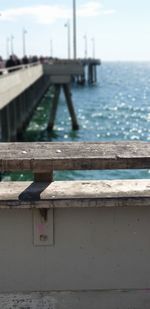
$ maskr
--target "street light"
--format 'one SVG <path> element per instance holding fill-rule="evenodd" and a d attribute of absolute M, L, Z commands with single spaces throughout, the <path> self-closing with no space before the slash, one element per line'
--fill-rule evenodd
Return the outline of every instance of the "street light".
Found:
<path fill-rule="evenodd" d="M 95 57 L 95 38 L 93 38 L 91 39 L 92 43 L 92 56 L 94 60 Z"/>
<path fill-rule="evenodd" d="M 11 46 L 11 53 L 13 56 L 14 52 L 14 44 L 13 46 L 14 36 L 12 34 L 10 38 Z"/>
<path fill-rule="evenodd" d="M 6 42 L 6 54 L 7 60 L 9 58 L 10 54 L 10 38 L 7 37 Z"/>
<path fill-rule="evenodd" d="M 76 31 L 76 0 L 73 0 L 73 55 L 75 60 L 77 57 L 77 46 Z"/>
<path fill-rule="evenodd" d="M 24 27 L 22 31 L 22 36 L 23 50 L 23 58 L 26 54 L 26 37 L 27 31 Z"/>
<path fill-rule="evenodd" d="M 68 55 L 68 59 L 70 59 L 70 49 L 71 51 L 70 44 L 70 21 L 68 20 L 66 24 L 63 26 L 67 27 L 67 43 Z"/>
<path fill-rule="evenodd" d="M 88 52 L 87 47 L 87 35 L 86 34 L 83 36 L 85 44 L 84 49 L 84 54 L 86 60 Z"/>
<path fill-rule="evenodd" d="M 50 56 L 52 59 L 53 55 L 53 40 L 51 38 L 50 43 Z"/>

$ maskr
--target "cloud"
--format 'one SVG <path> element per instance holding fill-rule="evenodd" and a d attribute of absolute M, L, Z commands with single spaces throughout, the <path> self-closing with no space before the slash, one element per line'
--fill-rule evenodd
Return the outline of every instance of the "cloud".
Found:
<path fill-rule="evenodd" d="M 102 15 L 110 15 L 115 13 L 115 10 L 113 9 L 105 10 L 104 7 L 100 1 L 92 1 L 88 2 L 84 4 L 80 7 L 78 11 L 78 15 L 82 17 L 92 17 Z"/>
<path fill-rule="evenodd" d="M 11 9 L 2 11 L 2 13 L 1 20 L 8 21 L 16 21 L 18 18 L 23 17 L 29 17 L 34 18 L 35 21 L 39 23 L 46 24 L 52 23 L 53 22 L 58 19 L 63 18 L 68 18 L 69 12 L 69 10 L 61 6 L 53 5 L 54 6 L 46 5 L 38 5 L 36 6 L 26 7 Z"/>
<path fill-rule="evenodd" d="M 78 11 L 78 15 L 84 17 L 82 16 L 86 17 L 90 17 L 99 15 L 99 14 L 103 8 L 102 4 L 96 1 L 91 1 L 87 3 L 82 5 L 79 9 Z"/>
<path fill-rule="evenodd" d="M 111 9 L 109 10 L 104 10 L 103 13 L 105 15 L 111 15 L 117 12 L 116 11 L 115 9 Z"/>
<path fill-rule="evenodd" d="M 66 19 L 72 17 L 72 11 L 71 9 L 61 5 L 35 5 L 37 6 L 19 7 L 14 9 L 10 9 L 1 11 L 1 20 L 6 21 L 16 21 L 20 18 L 25 17 L 29 17 L 33 19 L 38 23 L 45 24 L 49 24 L 54 22 L 59 19 Z M 90 1 L 80 6 L 77 10 L 77 15 L 81 17 L 90 17 L 97 16 L 102 14 L 109 15 L 114 13 L 116 11 L 112 10 L 104 10 L 103 5 L 98 1 Z"/>

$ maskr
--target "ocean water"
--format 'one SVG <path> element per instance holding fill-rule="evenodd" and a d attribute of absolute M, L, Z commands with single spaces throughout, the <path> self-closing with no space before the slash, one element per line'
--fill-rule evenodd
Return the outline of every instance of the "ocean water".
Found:
<path fill-rule="evenodd" d="M 63 94 L 61 94 L 54 131 L 50 133 L 46 130 L 52 97 L 51 90 L 47 93 L 38 107 L 24 135 L 24 141 L 47 141 L 51 142 L 66 141 L 122 141 L 128 140 L 135 141 L 139 140 L 144 141 L 150 141 L 150 63 L 145 62 L 141 63 L 131 62 L 104 62 L 97 70 L 98 80 L 97 84 L 93 86 L 86 85 L 85 87 L 75 85 L 72 89 L 73 100 L 78 120 L 80 126 L 80 130 L 75 132 L 71 131 L 71 124 L 69 115 Z M 59 172 L 55 173 L 55 179 L 93 179 L 150 178 L 150 170 L 132 170 L 124 171 L 114 170 L 112 171 L 79 171 Z M 24 175 L 19 175 L 20 179 L 24 178 Z"/>

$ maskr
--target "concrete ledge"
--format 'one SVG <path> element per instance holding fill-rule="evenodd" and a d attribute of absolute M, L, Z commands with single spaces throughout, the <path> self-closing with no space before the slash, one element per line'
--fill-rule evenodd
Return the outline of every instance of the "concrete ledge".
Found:
<path fill-rule="evenodd" d="M 27 308 L 30 309 L 35 309 L 39 308 L 48 309 L 48 308 L 53 309 L 98 309 L 102 308 L 103 309 L 149 309 L 150 307 L 150 294 L 149 290 L 115 290 L 113 291 L 78 291 L 74 292 L 70 291 L 60 292 L 50 292 L 40 293 L 36 292 L 30 293 L 0 294 L 0 301 L 1 309 L 8 309 L 12 308 L 21 309 Z"/>
<path fill-rule="evenodd" d="M 115 207 L 142 206 L 140 207 L 150 206 L 150 180 L 115 180 L 111 181 L 57 181 L 50 184 L 45 182 L 41 183 L 27 182 L 0 182 L 0 208 L 80 208 L 109 207 Z"/>

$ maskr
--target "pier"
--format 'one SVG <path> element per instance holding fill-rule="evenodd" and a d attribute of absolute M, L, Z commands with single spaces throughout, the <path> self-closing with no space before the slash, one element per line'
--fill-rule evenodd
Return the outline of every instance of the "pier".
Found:
<path fill-rule="evenodd" d="M 84 72 L 81 78 L 81 83 L 85 84 L 87 81 L 89 85 L 91 85 L 97 83 L 97 66 L 100 66 L 101 65 L 101 61 L 98 59 L 92 59 L 88 58 L 90 59 L 81 59 L 81 62 L 83 66 L 84 70 Z M 87 70 L 87 74 L 86 72 Z"/>
<path fill-rule="evenodd" d="M 31 182 L 0 182 L 0 224 L 1 228 L 0 239 L 1 246 L 0 263 L 0 304 L 6 309 L 15 307 L 20 308 L 57 308 L 68 309 L 85 308 L 89 309 L 94 308 L 126 309 L 131 307 L 138 309 L 149 309 L 150 303 L 150 296 L 149 292 L 150 284 L 149 276 L 150 268 L 149 260 L 150 256 L 149 246 L 150 194 L 150 180 L 129 180 L 65 181 L 53 181 L 53 172 L 57 170 L 90 170 L 133 169 L 150 169 L 150 143 L 142 142 L 116 142 L 104 143 L 0 143 L 0 172 L 31 171 L 35 180 Z"/>
<path fill-rule="evenodd" d="M 87 61 L 83 62 L 80 60 L 53 60 L 43 64 L 39 63 L 35 63 L 28 65 L 14 67 L 10 69 L 9 68 L 0 70 L 1 73 L 0 78 L 0 141 L 10 141 L 17 140 L 18 135 L 20 135 L 27 125 L 33 114 L 36 107 L 50 86 L 54 86 L 54 97 L 51 108 L 48 126 L 49 131 L 53 129 L 58 103 L 61 87 L 63 89 L 67 105 L 72 121 L 72 128 L 75 130 L 79 128 L 77 118 L 72 100 L 71 91 L 71 84 L 72 80 L 80 81 L 84 78 L 86 80 L 84 68 L 87 65 L 95 70 L 88 69 L 91 72 L 95 72 L 96 61 L 95 60 L 88 62 Z M 95 81 L 93 73 L 90 75 L 91 83 Z"/>
<path fill-rule="evenodd" d="M 12 69 L 15 70 L 11 73 L 4 69 L 3 71 L 3 75 L 0 76 L 0 141 L 9 141 L 16 140 L 19 134 L 21 134 L 29 122 L 37 105 L 42 98 L 44 94 L 48 89 L 50 85 L 49 78 L 43 75 L 43 69 L 40 63 L 27 66 L 20 66 Z"/>

